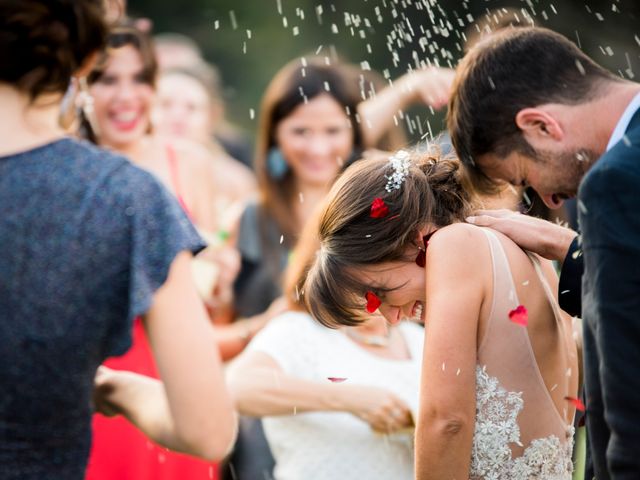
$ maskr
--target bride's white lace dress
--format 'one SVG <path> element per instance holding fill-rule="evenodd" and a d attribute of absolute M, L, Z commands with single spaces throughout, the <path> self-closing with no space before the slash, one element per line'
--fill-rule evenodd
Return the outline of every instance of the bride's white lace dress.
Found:
<path fill-rule="evenodd" d="M 558 334 L 559 363 L 548 380 L 558 383 L 547 386 L 538 366 L 527 329 L 510 321 L 508 313 L 520 304 L 507 257 L 496 233 L 483 228 L 488 238 L 493 261 L 494 287 L 491 312 L 478 348 L 476 374 L 476 421 L 471 456 L 470 480 L 571 480 L 573 468 L 572 462 L 574 409 L 570 405 L 562 406 L 560 399 L 577 395 L 577 352 L 570 328 L 566 328 L 565 319 L 547 281 L 536 256 L 529 255 L 548 302 L 553 310 Z"/>
<path fill-rule="evenodd" d="M 520 441 L 520 431 L 517 420 L 518 415 L 523 410 L 524 404 L 521 392 L 509 392 L 502 387 L 497 378 L 489 376 L 485 368 L 478 366 L 476 372 L 476 420 L 472 451 L 470 479 L 499 480 L 571 480 L 573 468 L 572 463 L 573 427 L 567 427 L 567 439 L 560 439 L 554 435 L 532 441 L 521 457 L 513 458 L 510 444 L 522 445 Z"/>

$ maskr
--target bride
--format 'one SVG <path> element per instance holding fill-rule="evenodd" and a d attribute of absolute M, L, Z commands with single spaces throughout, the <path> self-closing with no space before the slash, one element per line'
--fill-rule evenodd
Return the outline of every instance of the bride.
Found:
<path fill-rule="evenodd" d="M 380 311 L 392 325 L 421 311 L 426 327 L 419 415 L 416 436 L 416 474 L 418 479 L 571 479 L 572 467 L 573 423 L 576 407 L 584 408 L 576 398 L 578 387 L 578 362 L 570 317 L 560 310 L 553 292 L 557 291 L 557 277 L 550 263 L 520 248 L 498 232 L 463 223 L 470 210 L 468 195 L 460 184 L 457 162 L 430 155 L 414 158 L 402 150 L 390 158 L 357 162 L 345 172 L 330 192 L 322 211 L 319 232 L 321 249 L 305 283 L 304 295 L 310 312 L 320 323 L 336 327 L 335 318 L 350 326 L 365 318 L 365 312 Z"/>

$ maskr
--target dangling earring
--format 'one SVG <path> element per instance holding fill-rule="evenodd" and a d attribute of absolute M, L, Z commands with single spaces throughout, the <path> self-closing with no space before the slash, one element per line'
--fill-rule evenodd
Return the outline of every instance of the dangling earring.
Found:
<path fill-rule="evenodd" d="M 98 137 L 100 133 L 99 128 L 94 109 L 94 100 L 89 91 L 88 85 L 85 77 L 79 77 L 78 82 L 80 91 L 78 95 L 78 104 L 95 137 Z"/>
<path fill-rule="evenodd" d="M 70 131 L 74 123 L 77 119 L 77 109 L 76 105 L 78 90 L 78 82 L 76 78 L 72 77 L 65 93 L 62 99 L 60 107 L 60 113 L 58 119 L 59 126 L 66 131 Z"/>
<path fill-rule="evenodd" d="M 280 180 L 285 176 L 289 169 L 289 167 L 281 152 L 279 148 L 274 146 L 269 151 L 267 157 L 267 171 L 270 177 L 275 180 Z"/>

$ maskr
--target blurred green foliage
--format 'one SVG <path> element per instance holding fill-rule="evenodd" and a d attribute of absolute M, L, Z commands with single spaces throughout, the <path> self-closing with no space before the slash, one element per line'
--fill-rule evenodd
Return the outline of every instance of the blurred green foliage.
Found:
<path fill-rule="evenodd" d="M 455 64 L 461 56 L 461 37 L 471 20 L 478 19 L 490 9 L 508 6 L 529 11 L 538 25 L 546 26 L 562 33 L 574 41 L 595 60 L 627 78 L 640 79 L 640 0 L 581 1 L 515 0 L 509 2 L 494 0 L 154 0 L 129 0 L 129 14 L 152 19 L 155 33 L 178 32 L 190 36 L 200 44 L 207 59 L 220 68 L 225 86 L 228 117 L 252 134 L 256 125 L 261 94 L 277 70 L 291 59 L 315 53 L 332 57 L 336 54 L 357 64 L 367 61 L 370 67 L 381 72 L 387 68 L 392 79 L 415 65 L 414 51 L 419 60 Z M 389 40 L 395 26 L 413 34 L 412 41 Z M 417 40 L 424 35 L 421 30 L 432 34 L 423 51 Z M 257 111 L 254 120 L 250 118 L 250 109 Z M 398 57 L 395 66 L 392 49 Z M 435 116 L 437 123 L 443 118 Z"/>

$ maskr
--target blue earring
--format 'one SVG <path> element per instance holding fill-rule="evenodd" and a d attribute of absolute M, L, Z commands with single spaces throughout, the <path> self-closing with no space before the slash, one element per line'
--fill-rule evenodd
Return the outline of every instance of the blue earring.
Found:
<path fill-rule="evenodd" d="M 282 179 L 288 171 L 289 167 L 281 152 L 279 148 L 274 146 L 269 151 L 267 157 L 267 170 L 270 177 L 276 180 Z"/>

